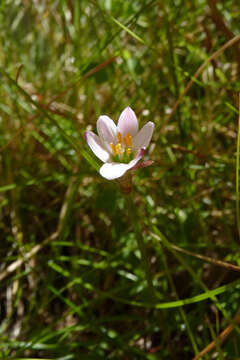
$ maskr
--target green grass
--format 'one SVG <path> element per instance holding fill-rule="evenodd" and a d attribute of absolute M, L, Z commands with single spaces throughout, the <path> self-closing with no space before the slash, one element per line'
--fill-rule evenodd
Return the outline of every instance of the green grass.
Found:
<path fill-rule="evenodd" d="M 30 360 L 119 359 L 173 360 L 193 359 L 214 340 L 215 344 L 201 359 L 240 359 L 239 282 L 240 259 L 239 248 L 239 152 L 240 132 L 238 124 L 240 82 L 239 77 L 238 38 L 226 48 L 221 48 L 230 40 L 229 31 L 234 37 L 239 34 L 239 5 L 233 0 L 218 3 L 218 19 L 224 22 L 225 28 L 219 25 L 209 7 L 214 1 L 206 0 L 161 2 L 152 0 L 115 1 L 111 0 L 46 0 L 39 2 L 8 0 L 0 2 L 0 250 L 0 359 Z M 99 175 L 100 162 L 89 149 L 83 136 L 86 129 L 96 131 L 96 119 L 104 113 L 116 121 L 122 110 L 130 105 L 137 114 L 141 127 L 148 121 L 155 122 L 155 132 L 146 157 L 154 161 L 152 165 L 134 172 L 132 194 L 124 195 L 117 181 L 107 181 Z M 223 342 L 219 336 L 227 327 L 235 325 Z M 209 57 L 216 51 L 214 58 L 209 62 Z"/>

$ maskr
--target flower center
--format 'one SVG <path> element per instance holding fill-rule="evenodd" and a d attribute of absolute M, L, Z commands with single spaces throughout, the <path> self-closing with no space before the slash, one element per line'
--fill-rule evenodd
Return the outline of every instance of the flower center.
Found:
<path fill-rule="evenodd" d="M 118 141 L 116 145 L 114 145 L 111 141 L 110 145 L 112 150 L 113 156 L 113 160 L 117 162 L 122 162 L 127 163 L 131 160 L 133 159 L 132 144 L 132 137 L 130 133 L 128 133 L 123 137 L 121 133 L 119 131 L 117 134 L 117 139 Z"/>

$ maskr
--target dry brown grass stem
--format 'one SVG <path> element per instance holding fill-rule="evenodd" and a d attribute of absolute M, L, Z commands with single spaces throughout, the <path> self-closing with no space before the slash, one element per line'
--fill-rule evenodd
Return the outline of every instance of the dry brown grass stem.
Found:
<path fill-rule="evenodd" d="M 231 324 L 224 329 L 217 338 L 217 339 L 213 341 L 204 348 L 199 354 L 195 356 L 192 360 L 197 360 L 201 358 L 209 352 L 214 348 L 215 348 L 217 344 L 219 344 L 223 343 L 234 329 L 234 325 L 240 323 L 240 316 L 239 311 L 236 316 L 235 316 L 233 320 L 233 324 Z"/>
<path fill-rule="evenodd" d="M 229 270 L 236 271 L 240 272 L 240 267 L 236 265 L 220 260 L 214 259 L 210 257 L 199 254 L 182 248 L 176 245 L 172 244 L 170 244 L 171 248 L 177 251 L 194 257 L 209 263 L 211 263 L 217 266 L 220 266 L 228 269 Z M 156 239 L 161 241 L 160 237 L 156 234 L 155 233 L 151 233 Z"/>
<path fill-rule="evenodd" d="M 191 149 L 191 150 L 186 148 L 182 146 L 177 144 L 173 144 L 172 147 L 173 149 L 184 153 L 188 153 L 194 155 L 196 157 L 197 157 L 201 159 L 206 159 L 206 156 L 197 151 Z"/>
<path fill-rule="evenodd" d="M 35 255 L 44 247 L 52 241 L 56 239 L 58 236 L 58 232 L 54 232 L 53 234 L 48 237 L 40 244 L 36 245 L 25 255 L 21 258 L 15 261 L 11 264 L 3 271 L 0 274 L 0 281 L 2 281 L 4 279 L 18 268 Z"/>
<path fill-rule="evenodd" d="M 231 30 L 227 25 L 222 14 L 218 8 L 217 5 L 217 0 L 207 0 L 208 5 L 211 11 L 211 15 L 212 19 L 215 24 L 216 28 L 219 29 L 226 38 L 226 39 L 230 40 L 234 37 L 234 33 Z M 240 67 L 240 52 L 239 48 L 237 44 L 235 44 L 233 48 L 235 59 L 238 65 L 238 73 L 239 75 Z"/>
<path fill-rule="evenodd" d="M 192 77 L 192 78 L 188 83 L 183 92 L 179 97 L 175 103 L 170 113 L 164 121 L 163 120 L 162 128 L 166 127 L 166 126 L 176 111 L 177 108 L 181 102 L 184 97 L 188 92 L 194 83 L 196 79 L 197 79 L 208 64 L 219 56 L 228 48 L 240 41 L 240 35 L 238 35 L 233 38 L 224 44 L 221 48 L 216 51 L 204 61 L 204 62 L 198 69 Z"/>
<path fill-rule="evenodd" d="M 171 247 L 179 252 L 189 255 L 204 261 L 212 264 L 226 268 L 229 270 L 236 271 L 240 272 L 240 267 L 236 265 L 220 260 L 214 259 L 210 257 L 206 256 L 186 250 L 182 248 L 172 244 Z"/>
<path fill-rule="evenodd" d="M 21 64 L 18 68 L 16 76 L 16 81 L 17 83 L 20 75 L 20 73 L 23 67 L 23 64 Z"/>
<path fill-rule="evenodd" d="M 47 245 L 58 238 L 63 230 L 64 226 L 64 220 L 67 215 L 68 210 L 71 202 L 71 195 L 74 188 L 75 183 L 77 179 L 75 175 L 78 171 L 78 166 L 74 171 L 74 175 L 70 181 L 69 185 L 65 193 L 64 201 L 63 202 L 59 215 L 58 223 L 56 232 L 55 232 L 48 237 L 40 244 L 35 245 L 32 249 L 19 259 L 15 261 L 11 264 L 4 270 L 0 273 L 0 282 L 4 279 L 9 275 L 38 253 L 40 251 Z"/>
<path fill-rule="evenodd" d="M 67 92 L 77 84 L 82 81 L 89 77 L 98 72 L 104 68 L 109 65 L 116 60 L 116 56 L 113 56 L 108 59 L 90 70 L 82 76 L 72 84 L 66 89 L 62 92 L 53 97 L 47 105 L 48 108 L 54 101 L 55 101 L 59 98 L 65 95 L 66 95 Z"/>

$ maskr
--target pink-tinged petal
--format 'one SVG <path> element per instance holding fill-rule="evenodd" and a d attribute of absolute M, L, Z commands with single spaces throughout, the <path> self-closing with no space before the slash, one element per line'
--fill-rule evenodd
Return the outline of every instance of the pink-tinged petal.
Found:
<path fill-rule="evenodd" d="M 134 167 L 137 163 L 144 155 L 145 149 L 140 149 L 135 159 L 134 159 L 130 162 L 128 164 L 120 163 L 105 163 L 100 169 L 100 175 L 105 178 L 109 180 L 113 180 L 119 178 L 125 174 L 126 172 L 127 171 Z"/>
<path fill-rule="evenodd" d="M 105 115 L 101 115 L 97 121 L 97 129 L 99 136 L 101 139 L 109 144 L 112 142 L 112 143 L 116 143 L 117 128 L 115 124 L 112 119 Z"/>
<path fill-rule="evenodd" d="M 133 139 L 133 147 L 135 151 L 138 151 L 138 149 L 143 148 L 147 148 L 151 140 L 154 129 L 154 123 L 152 122 L 148 122 L 148 123 L 143 126 L 143 127 L 139 132 Z"/>
<path fill-rule="evenodd" d="M 152 165 L 154 162 L 153 160 L 145 160 L 147 161 L 143 161 L 139 163 L 139 162 L 130 170 L 132 171 L 136 170 L 138 169 L 147 167 Z"/>
<path fill-rule="evenodd" d="M 100 160 L 104 162 L 108 161 L 110 156 L 105 147 L 102 141 L 97 135 L 90 131 L 88 131 L 84 133 L 85 137 L 85 138 L 89 146 L 93 152 Z"/>
<path fill-rule="evenodd" d="M 119 132 L 124 136 L 129 133 L 133 136 L 134 136 L 137 134 L 138 128 L 138 121 L 134 111 L 129 107 L 126 107 L 122 112 L 119 118 L 117 127 Z"/>

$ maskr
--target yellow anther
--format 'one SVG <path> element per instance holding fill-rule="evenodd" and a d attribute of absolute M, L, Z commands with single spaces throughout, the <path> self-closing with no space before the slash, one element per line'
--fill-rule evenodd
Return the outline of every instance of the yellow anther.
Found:
<path fill-rule="evenodd" d="M 122 140 L 122 135 L 119 131 L 117 134 L 118 142 L 119 143 L 121 144 Z"/>
<path fill-rule="evenodd" d="M 130 155 L 132 150 L 130 150 L 132 149 L 128 147 L 126 150 L 127 157 L 128 156 Z"/>
<path fill-rule="evenodd" d="M 121 155 L 121 143 L 119 143 L 115 146 L 116 154 Z"/>
<path fill-rule="evenodd" d="M 132 137 L 130 133 L 129 132 L 126 136 L 127 141 L 127 145 L 130 147 L 132 147 Z"/>
<path fill-rule="evenodd" d="M 116 149 L 116 148 L 112 142 L 111 141 L 110 145 L 112 149 L 114 155 L 116 155 L 117 154 Z"/>

